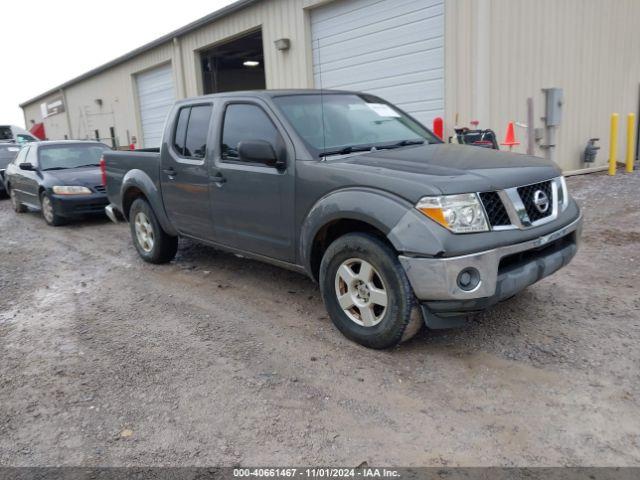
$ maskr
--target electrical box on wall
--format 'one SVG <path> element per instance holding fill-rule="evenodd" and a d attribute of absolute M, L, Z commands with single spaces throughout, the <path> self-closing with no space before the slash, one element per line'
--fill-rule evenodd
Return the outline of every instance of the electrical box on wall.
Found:
<path fill-rule="evenodd" d="M 561 122 L 561 116 L 563 101 L 563 89 L 559 88 L 549 88 L 547 89 L 543 89 L 546 98 L 545 117 L 545 122 L 546 126 L 560 126 Z"/>

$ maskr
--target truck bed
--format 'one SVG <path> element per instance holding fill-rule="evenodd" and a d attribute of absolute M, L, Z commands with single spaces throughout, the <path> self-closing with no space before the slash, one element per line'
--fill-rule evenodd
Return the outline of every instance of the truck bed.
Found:
<path fill-rule="evenodd" d="M 150 149 L 143 151 L 119 151 L 105 152 L 104 157 L 106 164 L 107 186 L 107 193 L 111 202 L 116 205 L 119 210 L 122 211 L 122 207 L 121 188 L 126 174 L 130 175 L 136 170 L 143 171 L 146 175 L 153 183 L 156 190 L 159 189 L 159 180 L 160 156 L 159 149 Z"/>

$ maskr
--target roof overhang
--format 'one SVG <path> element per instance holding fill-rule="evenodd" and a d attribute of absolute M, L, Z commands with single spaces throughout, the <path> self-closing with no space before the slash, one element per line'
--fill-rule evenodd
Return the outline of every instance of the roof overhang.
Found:
<path fill-rule="evenodd" d="M 58 93 L 62 90 L 111 68 L 134 58 L 137 56 L 182 36 L 198 29 L 208 24 L 245 8 L 262 0 L 237 0 L 237 1 L 191 23 L 127 53 L 115 59 L 85 73 L 28 100 L 18 105 L 22 108 L 48 96 Z"/>

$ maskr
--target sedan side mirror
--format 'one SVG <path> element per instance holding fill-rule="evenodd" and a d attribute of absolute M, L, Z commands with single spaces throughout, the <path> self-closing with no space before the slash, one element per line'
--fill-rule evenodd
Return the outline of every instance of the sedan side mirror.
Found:
<path fill-rule="evenodd" d="M 250 141 L 243 141 L 238 144 L 238 152 L 240 160 L 244 162 L 257 163 L 261 163 L 271 167 L 281 169 L 286 166 L 286 162 L 278 159 L 273 147 L 270 143 L 262 140 L 254 140 Z"/>
<path fill-rule="evenodd" d="M 19 168 L 22 170 L 29 171 L 35 171 L 35 168 L 33 164 L 26 162 L 19 164 Z"/>

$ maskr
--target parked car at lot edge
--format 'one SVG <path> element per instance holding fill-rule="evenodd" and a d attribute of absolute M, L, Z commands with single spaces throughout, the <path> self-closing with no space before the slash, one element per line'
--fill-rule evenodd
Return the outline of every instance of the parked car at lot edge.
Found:
<path fill-rule="evenodd" d="M 11 142 L 21 144 L 32 142 L 36 142 L 40 140 L 27 131 L 19 127 L 11 125 L 0 125 L 0 143 Z"/>
<path fill-rule="evenodd" d="M 0 196 L 6 195 L 5 178 L 5 172 L 7 165 L 13 161 L 18 154 L 20 150 L 20 146 L 13 143 L 0 143 Z"/>
<path fill-rule="evenodd" d="M 99 161 L 102 154 L 110 148 L 98 142 L 78 141 L 49 141 L 34 143 L 24 146 L 13 161 L 7 167 L 4 179 L 16 213 L 24 213 L 27 207 L 41 210 L 43 216 L 48 225 L 59 226 L 68 219 L 90 214 L 103 214 L 108 201 L 101 180 Z"/>
<path fill-rule="evenodd" d="M 459 325 L 464 318 L 511 296 L 569 263 L 577 250 L 582 218 L 557 165 L 535 157 L 444 143 L 404 112 L 379 98 L 358 92 L 291 91 L 221 93 L 178 102 L 169 114 L 159 152 L 105 152 L 104 163 L 109 204 L 106 212 L 114 221 L 118 211 L 129 221 L 134 246 L 145 261 L 159 263 L 170 261 L 176 254 L 179 235 L 304 273 L 319 282 L 324 303 L 335 326 L 350 339 L 372 348 L 389 348 L 412 336 L 424 321 L 428 327 L 437 328 Z"/>

